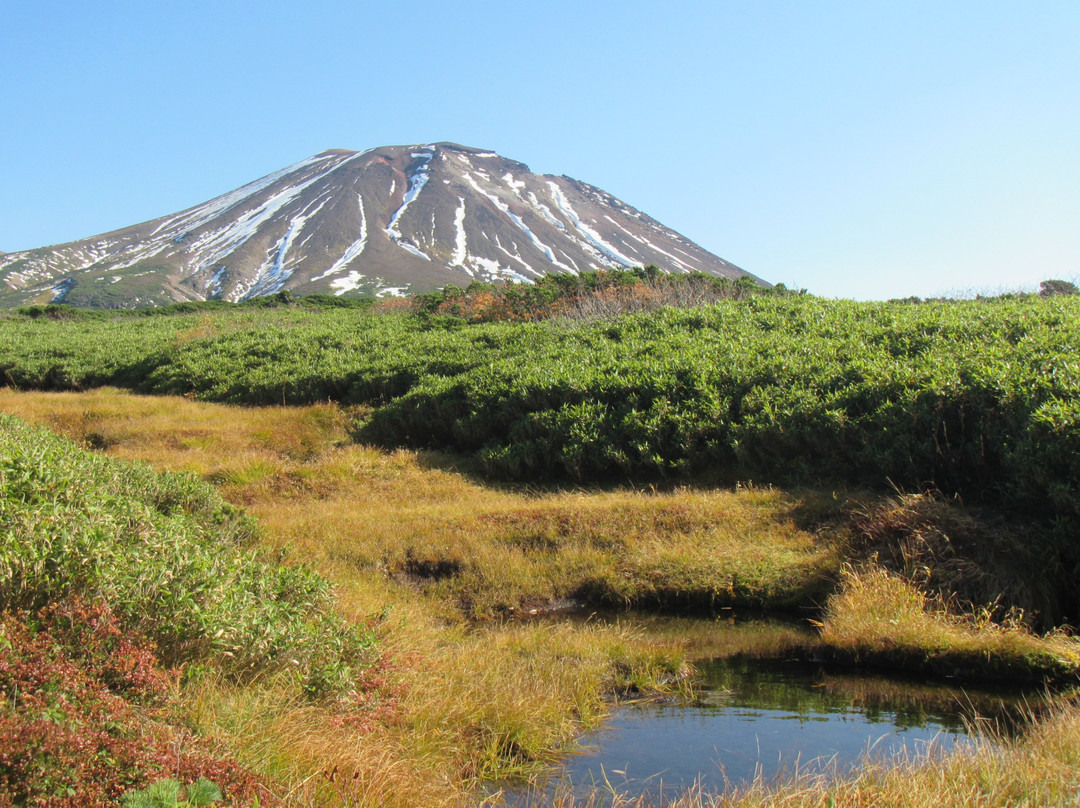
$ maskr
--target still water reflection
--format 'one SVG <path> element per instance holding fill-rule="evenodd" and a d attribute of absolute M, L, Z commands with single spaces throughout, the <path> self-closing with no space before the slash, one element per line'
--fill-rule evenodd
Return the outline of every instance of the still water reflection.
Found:
<path fill-rule="evenodd" d="M 700 689 L 691 701 L 621 705 L 602 729 L 580 739 L 580 751 L 555 767 L 542 790 L 569 783 L 577 790 L 592 791 L 598 785 L 612 787 L 621 794 L 668 793 L 697 784 L 714 791 L 747 784 L 758 775 L 766 779 L 831 763 L 843 770 L 856 765 L 863 756 L 920 755 L 942 753 L 970 740 L 970 728 L 985 721 L 1006 726 L 1023 704 L 1023 693 L 963 688 L 876 676 L 830 673 L 821 665 L 806 661 L 814 652 L 804 645 L 761 658 L 741 654 L 697 661 Z M 760 645 L 762 624 L 756 623 L 754 644 Z"/>

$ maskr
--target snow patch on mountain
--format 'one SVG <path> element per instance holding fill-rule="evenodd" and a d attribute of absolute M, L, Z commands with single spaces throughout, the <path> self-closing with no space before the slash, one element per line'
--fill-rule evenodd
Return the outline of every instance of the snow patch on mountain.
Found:
<path fill-rule="evenodd" d="M 332 155 L 316 155 L 265 176 L 255 181 L 174 216 L 168 217 L 150 234 L 150 239 L 160 231 L 170 229 L 191 231 L 204 226 L 216 218 L 267 188 L 286 176 L 299 172 L 308 167 L 332 159 Z"/>
<path fill-rule="evenodd" d="M 397 228 L 399 221 L 409 206 L 418 196 L 430 178 L 430 165 L 434 152 L 412 153 L 412 158 L 420 160 L 420 164 L 416 167 L 408 178 L 408 186 L 401 205 L 393 214 L 385 231 L 393 242 L 404 249 L 425 259 L 430 260 L 429 256 L 422 252 L 413 245 L 405 241 L 403 235 Z"/>
<path fill-rule="evenodd" d="M 540 240 L 521 218 L 512 212 L 509 206 L 495 195 L 482 189 L 471 174 L 466 174 L 465 179 L 476 191 L 490 200 L 492 204 L 511 220 L 547 258 L 551 263 L 569 271 L 570 268 L 556 259 L 553 250 L 546 244 Z"/>
<path fill-rule="evenodd" d="M 605 215 L 605 218 L 617 228 L 625 233 L 630 238 L 647 248 L 670 259 L 682 272 L 689 272 L 693 269 L 681 259 L 658 247 L 653 243 L 636 235 L 620 224 L 616 220 L 609 216 Z"/>
<path fill-rule="evenodd" d="M 208 297 L 212 296 L 220 292 L 222 283 L 226 272 L 226 266 L 220 267 L 206 283 L 204 287 L 204 291 Z"/>
<path fill-rule="evenodd" d="M 465 201 L 463 197 L 459 197 L 459 205 L 455 212 L 455 248 L 450 261 L 450 266 L 464 266 L 467 255 L 467 237 L 464 226 L 464 221 L 466 213 L 465 205 Z"/>
<path fill-rule="evenodd" d="M 574 227 L 585 236 L 587 241 L 599 251 L 623 266 L 632 267 L 635 263 L 602 239 L 599 234 L 584 223 L 572 207 L 560 188 L 554 181 L 548 181 L 548 185 L 551 189 L 554 202 L 560 211 L 568 216 Z"/>
<path fill-rule="evenodd" d="M 362 194 L 357 193 L 358 206 L 360 215 L 360 226 L 359 237 L 348 246 L 343 254 L 327 270 L 311 279 L 313 281 L 321 280 L 342 270 L 356 258 L 362 254 L 367 244 L 367 221 Z"/>
<path fill-rule="evenodd" d="M 334 294 L 339 297 L 347 292 L 357 289 L 362 283 L 365 276 L 361 273 L 351 269 L 345 277 L 336 279 L 330 282 L 331 288 L 335 290 Z"/>

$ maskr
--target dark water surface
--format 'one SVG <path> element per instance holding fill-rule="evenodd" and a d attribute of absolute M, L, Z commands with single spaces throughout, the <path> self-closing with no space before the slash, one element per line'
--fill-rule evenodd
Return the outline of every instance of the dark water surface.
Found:
<path fill-rule="evenodd" d="M 807 661 L 811 648 L 767 650 L 764 657 L 741 655 L 729 635 L 724 642 L 729 656 L 694 661 L 699 671 L 697 696 L 689 701 L 647 702 L 619 706 L 601 729 L 579 739 L 580 751 L 553 768 L 541 791 L 568 784 L 584 792 L 606 784 L 625 795 L 670 793 L 698 784 L 712 792 L 747 784 L 758 775 L 768 780 L 792 772 L 834 763 L 841 771 L 854 767 L 865 755 L 881 756 L 938 754 L 970 741 L 971 727 L 986 723 L 1008 726 L 1025 700 L 1016 690 L 971 689 L 888 677 L 829 672 L 820 664 Z M 734 621 L 718 630 L 745 633 L 753 654 L 762 654 L 760 638 L 770 625 L 757 620 L 740 627 Z M 523 802 L 543 802 L 538 793 Z M 778 629 L 790 633 L 790 625 Z"/>

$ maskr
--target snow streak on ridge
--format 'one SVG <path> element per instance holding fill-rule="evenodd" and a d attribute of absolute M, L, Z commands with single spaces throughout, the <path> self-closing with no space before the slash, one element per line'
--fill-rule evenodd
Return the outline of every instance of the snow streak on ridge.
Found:
<path fill-rule="evenodd" d="M 292 273 L 292 269 L 286 269 L 286 256 L 296 235 L 302 232 L 307 221 L 318 213 L 330 199 L 330 195 L 323 195 L 307 206 L 302 212 L 291 219 L 287 230 L 279 245 L 272 267 L 268 271 L 266 263 L 261 266 L 249 290 L 239 298 L 244 300 L 257 296 L 271 294 L 281 290 Z"/>
<path fill-rule="evenodd" d="M 342 270 L 357 257 L 363 253 L 367 243 L 367 224 L 363 196 L 357 192 L 358 205 L 360 214 L 360 235 L 345 251 L 339 259 L 327 270 L 311 279 L 312 281 L 321 280 Z"/>
<path fill-rule="evenodd" d="M 197 229 L 282 178 L 316 163 L 330 159 L 331 155 L 320 155 L 311 157 L 265 176 L 248 184 L 165 220 L 150 234 L 151 238 L 161 230 L 177 225 L 179 230 L 192 230 Z"/>
<path fill-rule="evenodd" d="M 200 252 L 205 249 L 211 251 L 209 255 L 201 254 L 198 269 L 202 269 L 220 262 L 226 256 L 253 236 L 261 225 L 310 186 L 332 173 L 360 155 L 356 153 L 340 161 L 336 165 L 298 185 L 291 185 L 281 190 L 257 208 L 242 215 L 232 225 L 199 240 L 192 251 Z"/>
<path fill-rule="evenodd" d="M 540 240 L 524 221 L 510 210 L 509 206 L 495 195 L 482 189 L 471 174 L 466 174 L 465 179 L 476 191 L 486 197 L 526 235 L 538 250 L 540 250 L 551 263 L 573 273 L 571 268 L 555 258 L 553 250 L 546 244 Z M 522 260 L 522 261 L 534 275 L 540 276 L 544 273 L 539 272 Z"/>
<path fill-rule="evenodd" d="M 450 261 L 450 266 L 465 266 L 465 260 L 467 256 L 467 236 L 464 228 L 465 210 L 465 201 L 463 197 L 459 197 L 459 206 L 455 212 L 455 226 L 456 230 L 455 245 L 455 249 Z"/>
<path fill-rule="evenodd" d="M 413 253 L 430 261 L 428 256 L 418 250 L 415 246 L 403 241 L 404 237 L 397 228 L 397 224 L 407 208 L 417 197 L 430 178 L 430 164 L 435 152 L 412 153 L 412 158 L 419 158 L 422 162 L 408 179 L 408 186 L 401 205 L 393 214 L 385 231 L 394 243 Z"/>
<path fill-rule="evenodd" d="M 583 223 L 578 215 L 573 209 L 557 184 L 552 181 L 548 181 L 556 206 L 569 217 L 575 228 L 584 235 L 589 243 L 609 258 L 625 266 L 633 266 L 634 262 L 627 258 L 606 242 L 593 230 Z"/>

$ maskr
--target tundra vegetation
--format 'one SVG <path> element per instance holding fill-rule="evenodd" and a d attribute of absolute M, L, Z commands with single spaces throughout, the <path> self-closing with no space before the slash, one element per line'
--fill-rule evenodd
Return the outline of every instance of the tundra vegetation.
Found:
<path fill-rule="evenodd" d="M 1080 611 L 1080 420 L 1080 300 L 1064 293 L 965 301 L 853 303 L 693 278 L 677 281 L 645 270 L 552 280 L 532 287 L 470 287 L 384 305 L 282 296 L 255 305 L 191 304 L 125 315 L 36 306 L 0 319 L 0 483 L 0 646 L 0 805 L 107 805 L 162 781 L 177 792 L 205 776 L 235 805 L 451 805 L 475 803 L 479 780 L 534 773 L 606 713 L 612 698 L 678 692 L 691 685 L 695 642 L 649 635 L 621 623 L 542 623 L 514 618 L 562 604 L 707 614 L 721 606 L 816 607 L 822 649 L 844 664 L 904 666 L 929 677 L 945 672 L 1068 682 L 1080 671 L 1078 644 L 1061 626 Z M 1065 696 L 1020 739 L 982 743 L 940 759 L 870 764 L 851 775 L 807 776 L 726 795 L 670 794 L 670 805 L 1064 804 L 1079 794 L 1080 710 Z M 567 793 L 549 798 L 562 806 L 601 801 Z"/>

